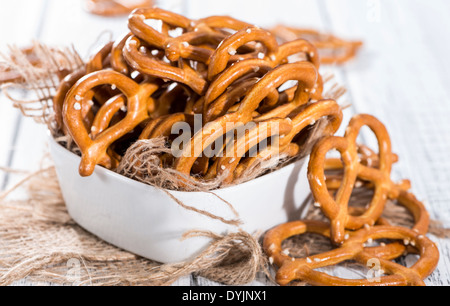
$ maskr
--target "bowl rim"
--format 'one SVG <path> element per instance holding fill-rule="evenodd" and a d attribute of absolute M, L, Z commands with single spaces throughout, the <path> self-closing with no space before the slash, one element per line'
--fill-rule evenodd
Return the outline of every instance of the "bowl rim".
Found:
<path fill-rule="evenodd" d="M 231 192 L 236 189 L 240 189 L 251 186 L 255 184 L 262 184 L 262 182 L 272 179 L 271 176 L 276 175 L 283 175 L 284 172 L 288 173 L 294 169 L 297 165 L 301 165 L 303 168 L 307 163 L 309 156 L 305 156 L 307 157 L 302 158 L 279 169 L 243 183 L 220 188 L 205 192 L 208 193 L 214 193 Z M 159 188 L 127 177 L 123 175 L 117 173 L 109 169 L 103 167 L 99 165 L 96 165 L 95 172 L 100 171 L 100 173 L 107 175 L 114 178 L 119 179 L 127 183 L 131 184 L 135 184 L 140 187 L 144 186 L 148 188 L 152 188 L 159 189 L 169 192 L 173 194 L 193 194 L 206 193 L 201 191 L 182 191 Z M 47 134 L 50 141 L 52 147 L 63 154 L 71 158 L 75 158 L 81 162 L 81 157 L 78 155 L 72 152 L 56 141 L 56 140 L 49 130 Z"/>

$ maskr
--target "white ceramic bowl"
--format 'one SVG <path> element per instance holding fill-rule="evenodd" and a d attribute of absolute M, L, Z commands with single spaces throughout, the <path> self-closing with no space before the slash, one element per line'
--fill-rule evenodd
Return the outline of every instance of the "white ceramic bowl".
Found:
<path fill-rule="evenodd" d="M 164 192 L 153 187 L 127 178 L 97 165 L 93 175 L 84 179 L 78 173 L 80 158 L 57 143 L 50 137 L 49 143 L 63 195 L 70 215 L 81 227 L 109 243 L 140 256 L 162 263 L 172 263 L 191 259 L 208 246 L 210 240 L 202 237 L 180 240 L 183 234 L 193 229 L 211 231 L 220 235 L 237 230 L 235 227 L 182 208 Z M 214 193 L 231 203 L 239 214 L 240 219 L 243 223 L 242 229 L 252 234 L 258 231 L 265 231 L 278 224 L 298 219 L 310 193 L 307 177 L 307 158 L 287 166 L 275 172 L 242 184 L 214 191 Z M 226 219 L 236 218 L 228 206 L 212 194 L 199 192 L 178 192 L 170 191 L 173 195 L 187 205 L 210 212 Z"/>

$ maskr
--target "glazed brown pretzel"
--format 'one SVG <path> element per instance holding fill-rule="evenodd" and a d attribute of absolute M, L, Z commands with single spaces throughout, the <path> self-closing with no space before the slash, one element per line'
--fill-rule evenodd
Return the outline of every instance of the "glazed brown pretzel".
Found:
<path fill-rule="evenodd" d="M 213 51 L 227 35 L 222 31 L 213 29 L 222 27 L 237 30 L 249 25 L 228 17 L 213 17 L 197 20 L 199 21 L 192 20 L 180 15 L 157 8 L 145 8 L 136 10 L 129 16 L 129 27 L 133 34 L 150 45 L 160 49 L 165 50 L 167 58 L 173 62 L 180 60 L 180 58 L 189 59 L 206 63 L 209 63 L 209 59 Z M 153 19 L 162 21 L 162 31 L 160 32 L 149 26 L 144 21 L 148 19 Z M 181 28 L 183 32 L 179 37 L 173 37 L 169 35 L 170 29 Z M 234 56 L 232 60 L 238 60 L 239 56 Z"/>
<path fill-rule="evenodd" d="M 292 127 L 290 131 L 282 136 L 276 144 L 272 144 L 268 147 L 260 152 L 259 152 L 257 156 L 248 158 L 244 167 L 248 167 L 255 162 L 259 160 L 266 160 L 289 149 L 289 146 L 294 138 L 304 129 L 324 117 L 325 117 L 329 120 L 324 132 L 325 135 L 332 135 L 339 129 L 343 115 L 340 107 L 334 100 L 324 100 L 303 106 L 302 106 L 290 117 L 288 117 L 292 125 Z M 238 167 L 243 155 L 236 155 L 234 156 L 226 156 L 219 159 L 217 163 L 217 172 L 220 174 L 228 170 L 229 174 L 224 183 L 231 183 L 235 177 L 244 171 L 239 170 L 237 174 L 233 172 Z M 248 145 L 247 140 L 244 138 L 238 140 L 235 145 L 238 151 L 242 148 Z"/>
<path fill-rule="evenodd" d="M 326 180 L 327 186 L 329 190 L 338 190 L 342 182 L 342 173 L 333 173 L 337 171 L 341 172 L 344 167 L 340 158 L 327 158 L 325 162 L 324 168 L 326 172 Z M 360 159 L 362 164 L 368 167 L 379 168 L 379 158 L 378 154 L 368 147 L 364 145 L 358 145 L 358 156 Z M 405 187 L 401 189 L 406 190 L 410 188 L 410 182 L 405 179 L 402 183 Z M 356 188 L 359 185 L 369 185 L 370 183 L 359 180 L 355 185 Z M 393 153 L 392 160 L 393 164 L 398 162 L 398 155 Z M 334 172 L 330 175 L 329 172 Z"/>
<path fill-rule="evenodd" d="M 356 115 L 350 122 L 344 137 L 331 136 L 322 139 L 315 146 L 311 155 L 308 171 L 308 178 L 315 201 L 321 205 L 321 209 L 331 222 L 331 237 L 333 242 L 337 244 L 344 242 L 345 229 L 357 230 L 365 225 L 374 225 L 381 215 L 388 197 L 397 198 L 402 189 L 391 181 L 390 177 L 393 158 L 389 134 L 383 124 L 374 117 L 369 115 Z M 379 169 L 363 166 L 358 156 L 356 139 L 362 126 L 368 126 L 375 134 L 378 140 L 379 150 Z M 374 196 L 366 212 L 359 216 L 353 216 L 348 214 L 348 205 L 352 191 L 358 178 L 363 180 L 372 182 L 374 186 Z M 326 184 L 324 167 L 327 153 L 336 148 L 341 155 L 344 166 L 343 182 L 334 199 L 330 194 Z"/>
<path fill-rule="evenodd" d="M 85 0 L 85 5 L 87 10 L 91 13 L 97 15 L 104 16 L 108 16 L 127 15 L 135 9 L 141 7 L 147 7 L 152 6 L 153 2 L 152 0 L 141 0 L 138 2 L 135 0 L 133 0 L 131 6 L 127 1 L 113 0 Z"/>
<path fill-rule="evenodd" d="M 145 75 L 147 75 L 177 82 L 188 85 L 190 87 L 198 94 L 203 94 L 207 84 L 201 74 L 182 62 L 179 63 L 180 67 L 175 67 L 170 64 L 163 61 L 154 55 L 142 53 L 140 49 L 142 45 L 141 41 L 136 36 L 132 36 L 128 38 L 123 54 L 129 65 L 134 69 Z"/>
<path fill-rule="evenodd" d="M 274 36 L 268 31 L 255 27 L 248 27 L 250 28 L 243 29 L 228 37 L 224 40 L 211 56 L 211 58 L 208 70 L 208 80 L 212 81 L 216 76 L 225 70 L 233 55 L 235 55 L 238 49 L 247 44 L 253 42 L 260 42 L 267 48 L 267 52 L 262 54 L 263 58 L 267 57 L 273 61 L 277 60 L 276 54 L 278 51 L 279 46 Z"/>
<path fill-rule="evenodd" d="M 255 122 L 253 127 L 238 134 L 236 139 L 232 139 L 230 144 L 226 144 L 222 151 L 217 154 L 218 157 L 207 173 L 206 179 L 211 179 L 225 173 L 228 173 L 227 177 L 222 181 L 224 185 L 230 184 L 234 178 L 234 171 L 237 166 L 244 155 L 264 141 L 271 140 L 277 142 L 280 137 L 285 137 L 292 129 L 292 121 L 289 119 L 283 119 L 276 118 L 259 122 Z"/>
<path fill-rule="evenodd" d="M 78 146 L 82 153 L 82 158 L 79 171 L 81 176 L 88 176 L 92 174 L 96 165 L 99 164 L 107 168 L 113 168 L 116 162 L 107 153 L 109 146 L 132 130 L 143 121 L 148 118 L 148 108 L 147 101 L 157 88 L 156 84 L 146 83 L 140 85 L 122 74 L 112 71 L 103 71 L 95 72 L 84 77 L 77 82 L 68 93 L 64 104 L 63 113 L 63 117 L 70 134 Z M 83 104 L 86 103 L 84 97 L 94 88 L 101 85 L 116 86 L 126 96 L 127 104 L 127 113 L 124 119 L 104 131 L 93 140 L 83 123 L 82 112 Z"/>
<path fill-rule="evenodd" d="M 270 58 L 261 59 L 257 58 L 246 59 L 235 63 L 217 76 L 209 87 L 205 95 L 203 110 L 204 122 L 209 122 L 226 113 L 229 108 L 220 100 L 227 96 L 226 91 L 235 82 L 243 78 L 249 78 L 254 76 L 261 77 L 266 73 L 285 61 L 289 56 L 300 53 L 306 54 L 306 60 L 312 62 L 318 70 L 320 65 L 316 48 L 308 42 L 303 40 L 298 40 L 281 45 L 278 49 L 277 53 Z M 221 46 L 222 50 L 218 49 L 213 56 L 210 67 L 215 63 L 219 65 L 218 70 L 222 69 L 226 63 L 226 59 L 221 61 L 215 60 L 214 56 L 223 59 L 227 54 L 233 50 L 233 43 L 236 42 L 242 43 L 241 39 L 243 35 L 248 35 L 247 31 L 252 32 L 252 28 L 248 28 L 239 33 L 239 32 L 227 39 L 229 44 Z M 316 87 L 312 89 L 311 93 L 313 99 L 320 98 L 323 90 L 323 83 L 320 76 Z M 279 102 L 279 97 L 276 97 L 275 102 Z M 259 32 L 266 33 L 258 29 Z M 276 89 L 274 93 L 279 93 Z"/>
<path fill-rule="evenodd" d="M 230 130 L 235 128 L 234 124 L 246 124 L 253 120 L 253 113 L 258 107 L 261 102 L 270 92 L 272 88 L 277 88 L 289 80 L 297 80 L 299 83 L 294 99 L 290 104 L 297 106 L 308 102 L 309 98 L 309 91 L 315 86 L 317 79 L 317 71 L 314 65 L 308 62 L 297 63 L 281 65 L 265 75 L 252 89 L 246 96 L 236 112 L 229 113 L 204 126 L 202 130 L 195 134 L 190 143 L 183 148 L 182 156 L 176 160 L 175 169 L 184 174 L 189 175 L 195 161 L 202 153 L 207 148 L 212 145 L 215 140 L 229 132 Z M 276 118 L 276 115 L 271 118 Z"/>
<path fill-rule="evenodd" d="M 301 29 L 279 25 L 271 30 L 276 36 L 285 41 L 289 41 L 301 38 L 309 40 L 313 44 L 320 50 L 324 51 L 321 57 L 321 62 L 325 64 L 342 64 L 350 60 L 356 56 L 356 54 L 363 44 L 361 41 L 347 41 L 339 38 L 333 35 L 323 33 L 313 30 Z"/>
<path fill-rule="evenodd" d="M 281 225 L 269 231 L 264 238 L 264 250 L 279 268 L 276 277 L 277 282 L 281 285 L 286 285 L 295 280 L 305 281 L 311 285 L 334 286 L 390 286 L 425 285 L 423 281 L 436 268 L 439 258 L 439 252 L 435 244 L 426 237 L 412 230 L 400 227 L 384 226 L 375 226 L 368 229 L 364 228 L 349 234 L 350 238 L 340 247 L 328 252 L 304 258 L 293 258 L 282 253 L 282 242 L 288 238 L 306 233 L 315 233 L 330 238 L 330 224 L 318 221 L 297 221 Z M 387 239 L 407 241 L 419 252 L 420 258 L 411 268 L 407 268 L 382 257 L 377 257 L 364 245 L 368 240 Z M 368 279 L 355 280 L 339 278 L 314 270 L 320 268 L 335 265 L 347 260 L 353 260 L 365 266 L 372 260 L 376 260 L 386 276 L 381 276 L 378 280 Z"/>

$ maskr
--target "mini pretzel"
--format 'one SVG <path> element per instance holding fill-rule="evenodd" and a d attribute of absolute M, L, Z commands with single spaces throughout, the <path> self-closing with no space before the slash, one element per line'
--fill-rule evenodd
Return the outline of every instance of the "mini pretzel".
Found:
<path fill-rule="evenodd" d="M 303 38 L 308 40 L 315 45 L 318 49 L 322 51 L 321 62 L 325 64 L 342 64 L 350 60 L 356 56 L 356 54 L 361 47 L 363 43 L 359 41 L 347 41 L 339 38 L 333 35 L 318 32 L 314 30 L 300 29 L 279 25 L 271 30 L 275 35 L 285 41 L 291 41 L 299 38 Z"/>
<path fill-rule="evenodd" d="M 318 221 L 297 221 L 281 225 L 269 231 L 264 238 L 264 250 L 279 268 L 275 280 L 281 285 L 286 285 L 295 280 L 304 281 L 312 285 L 333 286 L 405 286 L 410 285 L 421 286 L 425 285 L 423 281 L 436 268 L 439 258 L 439 252 L 435 244 L 426 237 L 412 230 L 400 227 L 384 226 L 375 226 L 368 229 L 364 228 L 349 234 L 350 238 L 343 243 L 341 247 L 328 252 L 304 258 L 293 258 L 282 253 L 282 242 L 288 238 L 306 233 L 315 233 L 330 238 L 330 229 L 329 224 Z M 376 257 L 364 246 L 368 240 L 388 239 L 408 241 L 420 253 L 420 258 L 411 268 L 407 268 L 382 257 Z M 373 259 L 378 260 L 382 269 L 386 276 L 381 276 L 379 280 L 365 279 L 358 280 L 335 277 L 314 269 L 330 266 L 349 260 L 355 261 L 365 266 Z"/>
<path fill-rule="evenodd" d="M 266 139 L 271 139 L 283 137 L 291 132 L 292 128 L 292 121 L 288 119 L 277 119 L 275 118 L 267 121 L 257 122 L 253 128 L 249 130 L 246 130 L 244 135 L 239 135 L 236 140 L 232 139 L 233 145 L 227 145 L 224 149 L 225 152 L 221 152 L 217 155 L 222 157 L 217 159 L 211 168 L 206 178 L 209 179 L 217 176 L 228 171 L 228 176 L 223 180 L 223 184 L 230 184 L 234 178 L 234 171 L 240 161 L 246 153 Z"/>
<path fill-rule="evenodd" d="M 148 123 L 138 139 L 150 139 L 160 137 L 169 137 L 172 133 L 172 127 L 176 124 L 180 122 L 185 122 L 192 126 L 194 125 L 194 116 L 189 114 L 179 113 L 174 113 L 176 114 L 171 114 L 159 117 L 153 120 Z"/>
<path fill-rule="evenodd" d="M 253 113 L 258 107 L 261 102 L 270 92 L 272 88 L 277 88 L 289 80 L 297 80 L 299 83 L 294 100 L 290 103 L 297 106 L 306 103 L 309 99 L 309 90 L 315 86 L 317 78 L 317 71 L 314 65 L 308 62 L 300 62 L 296 63 L 281 65 L 265 75 L 252 89 L 247 95 L 240 105 L 238 111 L 227 114 L 206 125 L 192 138 L 190 143 L 183 148 L 182 156 L 176 160 L 175 169 L 182 173 L 189 175 L 195 160 L 202 154 L 203 150 L 209 147 L 218 138 L 224 135 L 234 128 L 233 123 L 246 124 L 251 121 L 253 117 Z"/>
<path fill-rule="evenodd" d="M 86 73 L 86 69 L 80 69 L 75 71 L 64 78 L 61 82 L 59 86 L 53 99 L 53 107 L 55 115 L 55 120 L 59 129 L 61 129 L 66 135 L 66 128 L 63 121 L 63 107 L 66 95 L 79 79 L 83 77 Z"/>
<path fill-rule="evenodd" d="M 85 5 L 87 10 L 91 13 L 96 15 L 105 16 L 110 16 L 127 15 L 135 9 L 141 7 L 147 7 L 152 6 L 153 2 L 152 0 L 142 0 L 139 2 L 133 1 L 132 5 L 127 4 L 127 1 L 122 0 L 85 0 Z"/>
<path fill-rule="evenodd" d="M 390 176 L 393 159 L 389 134 L 383 124 L 374 117 L 369 115 L 357 115 L 351 120 L 344 137 L 331 136 L 322 139 L 315 146 L 311 154 L 308 171 L 308 178 L 315 201 L 320 203 L 322 211 L 331 220 L 331 234 L 333 242 L 338 244 L 344 241 L 345 229 L 357 230 L 366 224 L 373 225 L 378 220 L 382 213 L 388 197 L 396 199 L 402 189 L 392 182 Z M 362 126 L 368 126 L 375 134 L 378 140 L 379 150 L 379 168 L 373 168 L 363 165 L 358 156 L 358 151 L 356 139 Z M 348 214 L 348 203 L 353 189 L 358 178 L 363 180 L 372 182 L 374 186 L 374 196 L 366 212 L 360 216 L 352 216 Z M 333 149 L 339 150 L 344 166 L 343 182 L 334 199 L 330 194 L 327 188 L 324 169 L 326 154 Z"/>
<path fill-rule="evenodd" d="M 116 71 L 126 75 L 129 75 L 129 66 L 125 59 L 123 55 L 123 50 L 127 41 L 132 35 L 132 33 L 128 33 L 119 39 L 115 42 L 114 43 L 111 50 L 111 65 Z"/>
<path fill-rule="evenodd" d="M 124 50 L 124 57 L 132 68 L 144 74 L 185 84 L 192 88 L 197 93 L 202 94 L 206 87 L 206 82 L 200 74 L 187 65 L 181 65 L 181 67 L 174 67 L 168 63 L 167 63 L 152 55 L 143 54 L 140 50 L 141 42 L 137 37 L 131 36 L 127 41 Z"/>
<path fill-rule="evenodd" d="M 332 135 L 339 129 L 343 116 L 341 108 L 334 100 L 323 100 L 303 107 L 301 107 L 297 110 L 298 114 L 294 114 L 293 117 L 288 117 L 292 125 L 292 129 L 281 137 L 278 143 L 274 144 L 259 152 L 258 156 L 248 158 L 244 166 L 245 169 L 258 160 L 266 160 L 289 149 L 289 146 L 294 138 L 303 130 L 323 117 L 327 117 L 329 122 L 324 132 L 325 135 Z M 226 169 L 231 172 L 225 181 L 225 183 L 231 183 L 235 176 L 234 170 L 237 168 L 242 156 L 233 156 L 229 157 L 224 157 L 218 160 L 217 170 L 219 174 L 223 173 Z M 240 139 L 237 144 L 238 149 L 243 146 L 245 139 Z M 244 172 L 239 169 L 238 174 Z"/>
<path fill-rule="evenodd" d="M 307 59 L 311 62 L 319 69 L 318 53 L 314 46 L 303 40 L 292 41 L 279 47 L 278 52 L 269 59 L 261 59 L 253 58 L 240 61 L 233 64 L 222 73 L 217 76 L 210 86 L 205 96 L 203 111 L 204 119 L 205 123 L 213 120 L 227 111 L 227 108 L 220 107 L 224 104 L 215 100 L 222 97 L 225 91 L 235 82 L 243 77 L 262 76 L 269 71 L 280 64 L 290 56 L 295 54 L 302 53 L 307 54 Z M 320 98 L 323 90 L 323 82 L 319 75 L 319 81 L 315 87 L 311 90 L 312 98 Z M 229 48 L 225 48 L 221 53 L 217 51 L 217 56 L 223 56 L 223 52 L 229 51 Z M 240 38 L 241 34 L 236 37 L 230 37 L 229 40 L 233 41 Z M 252 28 L 249 28 L 244 31 L 248 35 L 248 31 L 252 32 Z M 219 64 L 223 67 L 223 62 Z M 213 64 L 214 58 L 211 65 Z"/>
<path fill-rule="evenodd" d="M 132 130 L 143 121 L 148 118 L 147 105 L 147 99 L 155 90 L 154 86 L 141 86 L 122 74 L 112 71 L 103 71 L 95 72 L 84 77 L 77 82 L 68 93 L 64 104 L 63 113 L 63 117 L 70 134 L 78 146 L 82 153 L 82 158 L 79 171 L 81 176 L 88 176 L 92 174 L 97 163 L 107 168 L 114 168 L 115 162 L 107 153 L 109 146 Z M 110 86 L 114 85 L 127 97 L 127 113 L 124 119 L 104 131 L 93 140 L 91 138 L 83 123 L 82 112 L 81 114 L 82 104 L 86 103 L 84 97 L 93 89 L 98 86 L 106 84 Z"/>
<path fill-rule="evenodd" d="M 267 49 L 267 54 L 261 54 L 265 57 L 276 59 L 276 54 L 278 51 L 279 46 L 274 36 L 269 32 L 252 26 L 251 28 L 243 29 L 230 36 L 223 41 L 211 57 L 211 58 L 208 70 L 208 80 L 212 81 L 216 76 L 225 70 L 232 56 L 236 54 L 237 50 L 241 47 L 251 42 L 261 42 Z"/>
<path fill-rule="evenodd" d="M 358 155 L 360 159 L 362 164 L 368 167 L 379 168 L 379 158 L 378 154 L 368 147 L 364 145 L 358 145 Z M 332 171 L 341 170 L 344 168 L 341 158 L 327 158 L 325 162 L 324 169 L 328 172 Z M 336 190 L 340 187 L 342 180 L 342 174 L 327 174 L 326 179 L 327 186 L 329 190 Z M 394 163 L 398 162 L 398 155 L 393 153 L 392 162 Z M 359 183 L 368 185 L 368 182 L 358 181 Z M 407 191 L 410 187 L 401 188 Z M 409 182 L 405 181 L 403 183 L 407 184 Z M 354 184 L 358 186 L 358 183 Z"/>
<path fill-rule="evenodd" d="M 241 22 L 229 17 L 213 17 L 201 19 L 197 21 L 191 20 L 183 16 L 157 8 L 136 9 L 129 17 L 129 27 L 133 34 L 147 43 L 159 49 L 166 50 L 166 56 L 171 61 L 177 61 L 181 58 L 190 59 L 206 63 L 209 63 L 209 59 L 213 51 L 227 35 L 221 31 L 214 30 L 213 28 L 229 28 L 235 30 L 239 30 L 248 24 Z M 155 19 L 163 22 L 163 32 L 159 32 L 144 23 L 145 19 Z M 177 37 L 171 37 L 167 31 L 171 28 L 180 28 L 185 32 Z M 202 46 L 207 44 L 214 45 L 213 49 Z M 236 55 L 233 58 L 234 62 L 239 59 Z"/>
<path fill-rule="evenodd" d="M 112 42 L 108 42 L 110 43 L 105 44 L 95 55 L 91 57 L 86 66 L 86 73 L 89 74 L 89 73 L 101 70 L 108 65 L 105 65 L 105 61 L 109 60 L 109 58 L 114 43 Z"/>

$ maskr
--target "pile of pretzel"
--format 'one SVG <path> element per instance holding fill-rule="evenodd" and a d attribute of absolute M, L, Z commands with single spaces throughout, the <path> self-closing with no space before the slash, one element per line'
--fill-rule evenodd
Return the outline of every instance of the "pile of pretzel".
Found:
<path fill-rule="evenodd" d="M 323 79 L 319 72 L 320 62 L 316 46 L 303 39 L 296 39 L 280 44 L 274 34 L 269 31 L 233 18 L 216 16 L 195 20 L 157 8 L 143 8 L 132 11 L 128 20 L 129 32 L 117 41 L 108 43 L 92 57 L 84 68 L 67 75 L 61 83 L 54 100 L 56 122 L 61 133 L 71 136 L 83 156 L 79 170 L 82 176 L 91 176 L 97 164 L 112 170 L 117 167 L 130 145 L 138 140 L 167 137 L 169 147 L 178 135 L 171 132 L 174 125 L 181 122 L 194 126 L 195 115 L 202 115 L 201 130 L 193 131 L 178 157 L 167 154 L 161 157 L 161 164 L 175 170 L 184 177 L 206 180 L 221 176 L 225 177 L 224 184 L 230 184 L 241 176 L 244 171 L 256 162 L 270 159 L 277 155 L 295 157 L 299 155 L 311 130 L 326 117 L 326 126 L 323 130 L 323 135 L 334 135 L 342 121 L 342 110 L 336 101 L 323 98 Z M 254 123 L 242 136 L 226 141 L 236 126 Z M 216 146 L 218 138 L 223 140 L 223 147 L 213 149 L 223 152 L 236 152 L 231 154 L 208 156 L 203 152 Z M 254 156 L 247 153 L 262 142 L 263 138 L 272 140 Z M 159 29 L 148 25 L 147 20 L 159 21 Z"/>
<path fill-rule="evenodd" d="M 398 160 L 398 156 L 392 153 L 390 137 L 384 125 L 371 115 L 357 115 L 351 120 L 344 137 L 331 136 L 325 137 L 316 144 L 311 155 L 308 171 L 308 177 L 315 202 L 314 206 L 320 209 L 330 222 L 306 220 L 292 222 L 278 226 L 267 233 L 264 239 L 264 248 L 271 262 L 279 268 L 276 275 L 277 282 L 281 285 L 287 285 L 294 281 L 301 281 L 312 285 L 341 286 L 424 285 L 424 279 L 430 275 L 438 264 L 439 252 L 435 244 L 426 237 L 429 225 L 429 216 L 423 204 L 410 191 L 410 182 L 406 180 L 395 184 L 391 178 L 391 166 Z M 283 241 L 291 237 L 307 233 L 319 234 L 328 238 L 335 248 L 328 252 L 309 256 L 305 258 L 290 257 L 288 250 L 283 250 Z M 366 279 L 345 279 L 329 275 L 316 269 L 337 265 L 346 261 L 354 261 L 371 270 Z M 395 201 L 409 210 L 414 218 L 414 224 L 412 228 L 393 226 L 382 216 L 387 200 Z M 357 137 L 363 126 L 368 126 L 378 138 L 379 153 L 357 144 Z M 365 208 L 355 207 L 352 202 L 352 194 L 355 189 L 369 190 L 373 192 L 373 198 Z M 408 254 L 419 254 L 419 260 L 409 268 L 392 261 Z M 328 153 L 337 149 L 341 158 L 328 158 Z"/>

